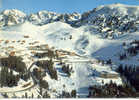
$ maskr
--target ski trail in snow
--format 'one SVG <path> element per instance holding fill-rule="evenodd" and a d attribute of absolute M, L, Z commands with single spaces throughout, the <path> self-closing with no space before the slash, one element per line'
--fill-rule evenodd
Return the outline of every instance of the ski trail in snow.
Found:
<path fill-rule="evenodd" d="M 83 63 L 85 64 L 81 63 L 76 63 L 74 67 L 75 67 L 76 75 L 76 83 L 77 91 L 77 95 L 80 95 L 82 97 L 86 97 L 88 94 L 88 87 L 91 85 L 96 84 L 96 83 L 95 79 L 91 76 L 91 77 L 89 76 L 93 73 L 92 72 L 90 69 L 91 65 L 88 63 Z"/>

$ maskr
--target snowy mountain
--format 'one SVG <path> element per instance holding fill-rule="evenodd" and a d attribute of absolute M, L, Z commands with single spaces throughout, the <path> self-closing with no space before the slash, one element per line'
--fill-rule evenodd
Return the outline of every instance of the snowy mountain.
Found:
<path fill-rule="evenodd" d="M 137 87 L 136 89 L 136 84 L 132 84 L 130 79 L 134 80 L 133 79 L 138 70 L 139 62 L 138 38 L 139 38 L 138 22 L 139 20 L 139 7 L 119 4 L 114 4 L 110 5 L 100 6 L 90 11 L 86 12 L 81 15 L 77 13 L 67 14 L 58 14 L 53 12 L 43 11 L 38 12 L 33 14 L 27 15 L 20 11 L 15 9 L 11 10 L 5 10 L 0 13 L 0 59 L 1 65 L 0 70 L 0 90 L 1 98 L 5 97 L 14 98 L 70 98 L 77 97 L 75 98 L 90 97 L 108 97 L 133 97 L 132 92 L 139 91 Z M 96 93 L 99 91 L 103 91 L 110 94 Z M 121 91 L 118 90 L 120 86 Z M 115 91 L 109 93 L 108 91 Z M 115 89 L 116 90 L 110 90 L 108 89 Z M 122 68 L 118 66 L 124 66 Z M 4 77 L 1 77 L 2 73 Z M 126 76 L 132 76 L 130 78 Z M 136 82 L 139 82 L 137 78 Z M 127 74 L 128 72 L 132 74 Z M 128 66 L 130 70 L 127 68 Z"/>
<path fill-rule="evenodd" d="M 14 25 L 22 23 L 24 23 L 26 18 L 26 14 L 25 14 L 22 12 L 18 10 L 12 9 L 14 10 L 5 10 L 0 13 L 0 26 L 7 26 Z"/>
<path fill-rule="evenodd" d="M 81 18 L 81 15 L 77 13 L 67 14 L 59 14 L 52 12 L 45 11 L 42 11 L 38 12 L 39 13 L 29 15 L 29 21 L 34 24 L 39 25 L 43 25 L 54 22 L 59 21 L 71 24 L 73 23 Z"/>
<path fill-rule="evenodd" d="M 45 11 L 42 11 L 38 12 L 39 13 L 29 15 L 29 21 L 34 24 L 38 25 L 42 25 L 50 23 L 58 18 L 58 16 L 59 16 L 61 15 L 51 12 Z"/>
<path fill-rule="evenodd" d="M 71 24 L 73 24 L 73 23 L 81 18 L 81 15 L 75 12 L 71 14 L 59 14 L 52 12 L 45 11 L 41 11 L 36 13 L 33 13 L 29 15 L 27 15 L 20 11 L 15 9 L 11 9 L 13 10 L 5 10 L 0 13 L 0 26 L 7 26 L 14 25 L 26 22 L 27 21 L 31 22 L 32 24 L 39 25 L 46 25 L 46 24 L 54 22 L 59 21 Z"/>
<path fill-rule="evenodd" d="M 33 23 L 31 24 L 40 25 L 46 25 L 46 24 L 55 22 L 60 21 L 69 24 L 73 27 L 78 27 L 86 25 L 89 25 L 90 29 L 94 28 L 95 29 L 92 29 L 97 31 L 97 33 L 101 34 L 102 37 L 107 38 L 116 38 L 120 35 L 123 35 L 123 32 L 134 32 L 138 31 L 139 17 L 139 12 L 138 14 L 139 7 L 120 4 L 114 4 L 110 5 L 100 6 L 90 11 L 86 12 L 82 14 L 75 13 L 67 14 L 58 14 L 54 12 L 45 11 L 41 11 L 33 14 L 33 13 L 29 15 L 26 15 L 22 12 L 14 9 L 12 10 L 6 10 L 2 12 L 1 11 L 0 18 L 1 21 L 0 26 L 2 26 L 13 25 L 26 22 L 27 21 Z"/>
<path fill-rule="evenodd" d="M 101 6 L 94 9 L 88 12 L 86 12 L 82 14 L 82 18 L 75 24 L 78 26 L 80 26 L 88 24 L 90 25 L 97 26 L 96 30 L 97 28 L 98 33 L 102 33 L 102 36 L 105 37 L 109 37 L 114 38 L 119 36 L 117 35 L 122 35 L 124 31 L 125 32 L 134 32 L 138 31 L 139 14 L 138 11 L 139 11 L 139 7 L 137 6 L 131 6 L 120 4 L 113 4 L 111 5 Z"/>

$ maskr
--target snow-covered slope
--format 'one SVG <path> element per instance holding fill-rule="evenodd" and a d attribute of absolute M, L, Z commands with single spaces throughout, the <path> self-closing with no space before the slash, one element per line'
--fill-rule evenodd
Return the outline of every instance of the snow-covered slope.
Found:
<path fill-rule="evenodd" d="M 6 10 L 0 13 L 0 47 L 1 57 L 6 56 L 12 51 L 20 51 L 15 55 L 22 56 L 27 65 L 29 65 L 34 61 L 40 60 L 40 59 L 33 56 L 33 53 L 40 52 L 45 52 L 37 49 L 42 45 L 52 50 L 59 50 L 62 52 L 67 53 L 67 55 L 61 54 L 59 59 L 54 58 L 54 66 L 56 69 L 58 76 L 58 80 L 51 79 L 51 78 L 46 71 L 47 76 L 43 78 L 48 82 L 50 87 L 49 92 L 52 98 L 58 97 L 64 90 L 70 93 L 73 89 L 77 90 L 77 94 L 80 98 L 88 95 L 88 87 L 92 85 L 102 85 L 102 80 L 105 83 L 109 83 L 111 79 L 117 84 L 123 84 L 121 79 L 118 74 L 115 70 L 120 64 L 127 65 L 139 65 L 138 60 L 139 55 L 133 56 L 129 55 L 126 60 L 119 60 L 120 54 L 127 52 L 127 48 L 131 48 L 130 43 L 134 40 L 138 40 L 139 36 L 138 24 L 139 18 L 139 6 L 131 6 L 119 4 L 114 4 L 112 5 L 100 6 L 91 11 L 85 13 L 81 15 L 77 13 L 69 14 L 57 14 L 53 12 L 41 11 L 35 14 L 27 15 L 17 10 Z M 61 60 L 73 67 L 73 72 L 70 78 L 66 76 L 68 75 L 62 73 L 61 65 L 56 62 L 60 63 Z M 37 97 L 38 85 L 26 91 L 31 95 L 34 90 Z M 116 78 L 105 78 L 103 74 L 116 75 Z M 124 41 L 128 44 L 125 48 L 123 45 Z M 107 60 L 111 59 L 111 64 L 107 64 Z M 37 50 L 35 51 L 32 46 L 36 46 Z M 49 60 L 47 58 L 42 58 L 41 60 Z M 20 93 L 15 93 L 20 97 L 21 97 Z M 28 48 L 32 48 L 34 50 L 29 50 Z M 24 91 L 21 92 L 24 94 Z M 52 91 L 56 91 L 55 93 Z"/>
<path fill-rule="evenodd" d="M 106 58 L 106 59 L 110 58 L 120 51 L 120 50 L 122 43 L 126 41 L 129 42 L 135 39 L 138 39 L 139 34 L 138 32 L 134 32 L 131 34 L 128 32 L 125 33 L 117 39 L 113 40 L 109 39 L 104 39 L 92 29 L 93 30 L 89 31 L 90 26 L 88 25 L 77 28 L 72 27 L 68 24 L 61 22 L 56 22 L 41 26 L 37 26 L 32 24 L 28 22 L 25 22 L 25 23 L 12 26 L 10 26 L 2 28 L 1 34 L 1 38 L 2 37 L 9 39 L 14 39 L 12 38 L 19 39 L 24 35 L 28 35 L 37 40 L 39 40 L 43 42 L 44 43 L 50 44 L 50 45 L 55 47 L 55 48 L 67 50 L 71 50 L 75 51 L 80 54 L 86 55 L 91 57 L 91 56 L 95 57 L 99 56 L 99 58 Z M 9 35 L 6 35 L 7 33 Z M 4 34 L 5 32 L 6 34 Z M 112 53 L 109 53 L 110 52 Z"/>
<path fill-rule="evenodd" d="M 40 27 L 38 26 L 36 26 L 28 22 L 25 22 L 25 23 L 12 26 L 9 26 L 2 28 L 1 34 L 0 35 L 4 37 L 6 40 L 6 38 L 11 40 L 14 39 L 21 40 L 19 39 L 23 38 L 24 35 L 27 35 L 35 39 L 36 40 L 44 41 L 44 38 L 42 32 L 40 31 Z M 39 35 L 39 39 L 38 37 Z"/>

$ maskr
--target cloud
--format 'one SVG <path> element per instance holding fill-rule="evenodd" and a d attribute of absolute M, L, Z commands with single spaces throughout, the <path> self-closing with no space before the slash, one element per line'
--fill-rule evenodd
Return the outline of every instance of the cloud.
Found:
<path fill-rule="evenodd" d="M 0 0 L 0 8 L 2 8 L 2 0 Z"/>

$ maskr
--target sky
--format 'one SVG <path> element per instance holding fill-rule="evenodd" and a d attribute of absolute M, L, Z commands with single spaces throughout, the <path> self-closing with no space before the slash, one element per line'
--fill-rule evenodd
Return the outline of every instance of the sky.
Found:
<path fill-rule="evenodd" d="M 104 5 L 116 3 L 119 3 L 131 5 L 139 5 L 139 0 L 0 0 L 0 11 L 7 9 L 18 9 L 26 13 L 35 13 L 39 11 L 44 10 L 60 13 L 70 13 L 75 12 L 82 13 L 86 11 L 91 10 L 96 7 L 100 5 Z"/>

